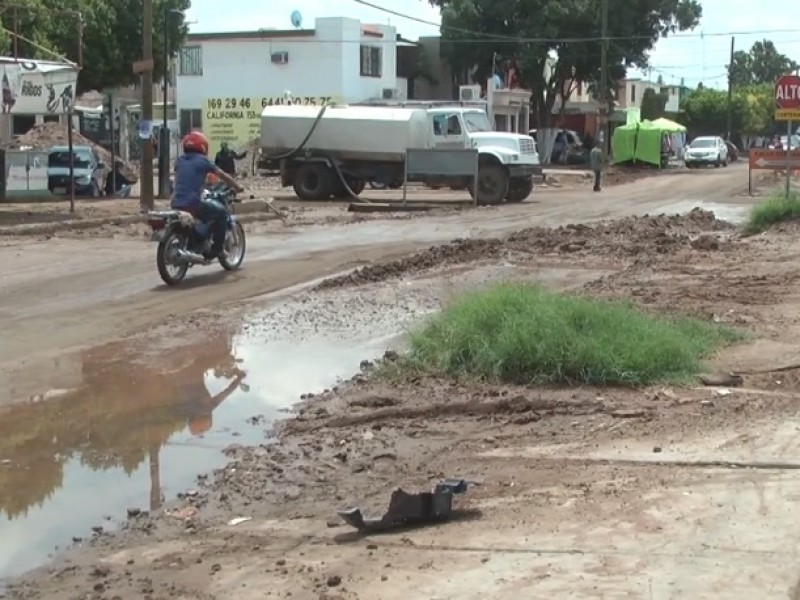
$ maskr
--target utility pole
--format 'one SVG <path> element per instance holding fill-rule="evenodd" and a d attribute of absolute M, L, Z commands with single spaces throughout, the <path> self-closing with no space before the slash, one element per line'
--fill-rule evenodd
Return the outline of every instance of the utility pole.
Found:
<path fill-rule="evenodd" d="M 163 35 L 164 51 L 163 58 L 164 64 L 162 114 L 162 124 L 159 137 L 159 154 L 158 158 L 159 170 L 159 175 L 158 196 L 163 199 L 169 197 L 169 145 L 170 139 L 168 131 L 168 115 L 167 110 L 168 100 L 169 52 L 169 31 L 168 29 L 170 10 L 167 4 L 165 4 L 163 18 Z"/>
<path fill-rule="evenodd" d="M 142 139 L 142 149 L 140 179 L 140 206 L 143 212 L 154 209 L 154 184 L 153 163 L 154 153 L 152 135 L 153 113 L 153 0 L 143 0 L 143 60 L 147 67 L 142 74 L 142 120 L 146 123 L 151 135 L 146 139 Z"/>
<path fill-rule="evenodd" d="M 608 163 L 608 159 L 610 144 L 610 113 L 612 99 L 608 92 L 609 84 L 608 61 L 608 30 L 609 0 L 602 0 L 601 17 L 601 56 L 600 107 L 601 127 L 600 132 L 603 141 L 602 145 L 603 159 L 604 163 Z"/>
<path fill-rule="evenodd" d="M 733 76 L 733 65 L 735 49 L 735 37 L 731 37 L 730 60 L 728 68 L 728 83 L 727 106 L 727 129 L 726 140 L 730 142 L 732 133 L 732 105 L 733 83 L 732 74 Z"/>

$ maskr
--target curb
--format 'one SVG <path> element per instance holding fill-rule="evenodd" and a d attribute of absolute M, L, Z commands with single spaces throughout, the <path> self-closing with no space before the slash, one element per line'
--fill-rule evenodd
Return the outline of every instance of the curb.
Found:
<path fill-rule="evenodd" d="M 11 237 L 18 237 L 54 234 L 65 231 L 81 231 L 100 228 L 106 226 L 120 226 L 146 222 L 146 215 L 136 214 L 134 215 L 124 215 L 116 217 L 110 217 L 76 220 L 70 220 L 48 223 L 37 223 L 8 226 L 0 226 L 0 236 Z M 245 212 L 237 215 L 241 223 L 275 220 L 280 219 L 272 212 Z"/>

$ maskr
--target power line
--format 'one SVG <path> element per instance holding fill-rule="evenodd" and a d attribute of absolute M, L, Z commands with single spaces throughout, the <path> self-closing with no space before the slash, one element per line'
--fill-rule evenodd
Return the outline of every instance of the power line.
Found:
<path fill-rule="evenodd" d="M 354 2 L 381 12 L 411 21 L 445 30 L 464 33 L 479 37 L 470 40 L 462 39 L 464 43 L 508 41 L 520 43 L 566 43 L 599 42 L 603 40 L 603 36 L 596 36 L 565 38 L 546 38 L 510 36 L 484 33 L 443 24 L 410 15 L 380 6 L 366 0 L 353 0 Z M 763 30 L 689 33 L 678 33 L 666 36 L 660 39 L 680 38 L 679 39 L 757 35 L 794 34 L 800 33 L 800 29 L 767 29 Z M 607 40 L 633 40 L 652 39 L 653 36 L 645 35 L 638 36 L 609 36 Z M 448 39 L 448 44 L 457 41 Z"/>

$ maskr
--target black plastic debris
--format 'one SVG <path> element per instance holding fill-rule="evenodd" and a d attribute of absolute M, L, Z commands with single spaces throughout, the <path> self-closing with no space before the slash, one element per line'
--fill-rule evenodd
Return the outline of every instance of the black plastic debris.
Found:
<path fill-rule="evenodd" d="M 444 480 L 428 492 L 409 493 L 399 488 L 392 493 L 388 510 L 381 518 L 365 519 L 359 508 L 351 508 L 338 513 L 344 521 L 361 532 L 373 532 L 384 531 L 404 526 L 429 524 L 445 521 L 450 517 L 453 509 L 453 498 L 467 491 L 468 483 L 464 480 Z"/>

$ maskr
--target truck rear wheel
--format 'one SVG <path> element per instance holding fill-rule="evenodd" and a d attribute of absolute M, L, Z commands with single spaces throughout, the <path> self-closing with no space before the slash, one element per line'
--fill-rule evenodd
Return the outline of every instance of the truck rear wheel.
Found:
<path fill-rule="evenodd" d="M 514 203 L 521 202 L 528 198 L 532 191 L 534 186 L 532 177 L 526 177 L 522 178 L 514 178 L 510 180 L 509 189 L 505 198 L 507 202 Z"/>
<path fill-rule="evenodd" d="M 494 163 L 483 163 L 479 165 L 477 199 L 477 203 L 481 205 L 497 205 L 502 203 L 509 191 L 509 176 L 506 168 L 502 165 Z M 473 187 L 470 185 L 470 194 L 474 195 Z"/>
<path fill-rule="evenodd" d="M 301 200 L 316 201 L 326 200 L 330 197 L 333 190 L 333 181 L 331 170 L 325 165 L 321 163 L 309 163 L 301 166 L 295 173 L 293 187 L 295 193 Z"/>

